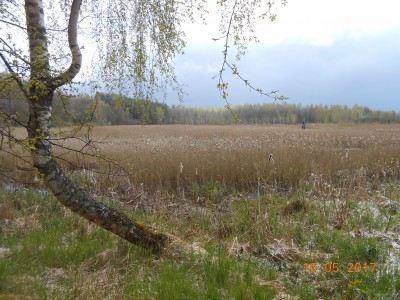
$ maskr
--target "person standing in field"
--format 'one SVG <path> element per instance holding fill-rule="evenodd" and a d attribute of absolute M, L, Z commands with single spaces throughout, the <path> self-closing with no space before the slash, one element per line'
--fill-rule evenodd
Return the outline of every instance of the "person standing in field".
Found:
<path fill-rule="evenodd" d="M 303 118 L 302 123 L 302 129 L 306 129 L 306 123 L 305 118 Z"/>

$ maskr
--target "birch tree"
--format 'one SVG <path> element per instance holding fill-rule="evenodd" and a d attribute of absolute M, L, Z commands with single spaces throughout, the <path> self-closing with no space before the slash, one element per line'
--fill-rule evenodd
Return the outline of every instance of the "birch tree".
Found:
<path fill-rule="evenodd" d="M 97 66 L 93 66 L 93 80 L 98 80 L 111 89 L 128 90 L 140 99 L 151 99 L 168 85 L 173 85 L 179 93 L 180 88 L 174 73 L 173 60 L 176 55 L 182 53 L 185 45 L 182 23 L 187 19 L 191 21 L 198 15 L 203 19 L 207 12 L 207 1 L 144 0 L 140 1 L 128 0 L 61 0 L 57 1 L 31 0 L 9 0 L 0 2 L 0 61 L 7 74 L 1 77 L 0 88 L 4 89 L 13 82 L 17 84 L 24 99 L 29 105 L 29 119 L 25 123 L 15 115 L 9 115 L 3 110 L 1 114 L 0 128 L 1 138 L 0 151 L 8 151 L 2 142 L 17 144 L 30 152 L 30 158 L 19 157 L 26 162 L 30 162 L 43 183 L 63 205 L 81 216 L 128 241 L 155 250 L 160 250 L 175 238 L 130 219 L 125 215 L 99 201 L 82 189 L 67 175 L 53 151 L 54 139 L 52 133 L 52 112 L 54 95 L 63 87 L 72 85 L 81 69 L 83 59 L 78 40 L 81 32 L 97 45 Z M 252 39 L 252 27 L 255 19 L 267 17 L 272 20 L 276 17 L 271 12 L 272 2 L 259 0 L 251 1 L 217 1 L 217 7 L 221 17 L 220 37 L 214 39 L 223 41 L 223 53 L 218 85 L 223 97 L 227 98 L 227 84 L 223 80 L 223 74 L 228 69 L 241 78 L 245 84 L 253 88 L 248 81 L 242 78 L 234 64 L 229 61 L 228 51 L 230 46 L 236 46 L 238 56 L 244 54 L 247 41 Z M 12 128 L 16 124 L 27 129 L 27 139 L 14 135 Z M 257 89 L 257 91 L 276 98 L 274 94 L 265 93 Z"/>

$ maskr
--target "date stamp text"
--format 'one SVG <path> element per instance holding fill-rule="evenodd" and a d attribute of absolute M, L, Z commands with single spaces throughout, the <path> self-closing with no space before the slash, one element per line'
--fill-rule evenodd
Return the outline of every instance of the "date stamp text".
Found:
<path fill-rule="evenodd" d="M 331 273 L 335 273 L 344 271 L 348 273 L 372 273 L 376 271 L 376 266 L 377 266 L 376 262 L 347 262 L 347 266 L 344 267 L 337 262 L 326 262 L 322 263 L 314 262 L 310 262 L 308 263 L 304 263 L 304 272 L 309 273 L 316 273 L 320 272 Z"/>

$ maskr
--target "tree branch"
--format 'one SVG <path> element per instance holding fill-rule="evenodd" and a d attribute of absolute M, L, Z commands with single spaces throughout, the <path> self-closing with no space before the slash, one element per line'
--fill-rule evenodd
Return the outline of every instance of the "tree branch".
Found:
<path fill-rule="evenodd" d="M 4 47 L 2 51 L 3 51 L 7 53 L 16 57 L 24 62 L 25 64 L 30 65 L 30 63 L 29 61 L 25 59 L 17 53 L 16 52 L 5 40 L 0 37 L 0 41 L 7 47 L 11 50 L 5 50 Z"/>
<path fill-rule="evenodd" d="M 13 26 L 17 27 L 25 31 L 27 31 L 27 28 L 22 26 L 18 24 L 7 21 L 3 20 L 5 19 L 0 19 L 0 22 Z"/>
<path fill-rule="evenodd" d="M 77 27 L 79 15 L 81 4 L 81 0 L 74 0 L 71 6 L 71 10 L 70 17 L 68 27 L 68 37 L 69 47 L 71 51 L 72 56 L 72 60 L 69 68 L 64 72 L 60 75 L 56 77 L 52 80 L 52 88 L 55 89 L 65 84 L 70 83 L 75 76 L 79 73 L 82 63 L 82 55 L 78 44 L 77 37 Z"/>
<path fill-rule="evenodd" d="M 0 57 L 6 66 L 11 75 L 11 76 L 16 82 L 25 96 L 27 99 L 28 97 L 28 93 L 25 88 L 21 78 L 18 75 L 12 68 L 11 66 L 3 54 L 0 51 Z"/>
<path fill-rule="evenodd" d="M 234 3 L 226 32 L 226 34 L 221 37 L 217 38 L 213 38 L 214 42 L 225 38 L 223 54 L 223 61 L 220 69 L 218 74 L 214 78 L 219 76 L 219 79 L 217 87 L 220 91 L 222 96 L 226 103 L 226 107 L 232 112 L 230 105 L 228 101 L 228 83 L 225 82 L 223 78 L 223 74 L 227 66 L 232 72 L 232 74 L 236 75 L 242 82 L 252 90 L 256 91 L 260 94 L 275 100 L 281 100 L 283 101 L 288 99 L 287 97 L 275 95 L 279 90 L 266 93 L 262 89 L 254 87 L 248 80 L 242 77 L 239 73 L 238 69 L 235 64 L 228 63 L 229 37 L 233 23 L 236 13 L 236 8 L 238 1 L 236 0 Z M 274 20 L 274 16 L 270 12 L 271 7 L 272 3 L 268 2 L 268 11 L 261 16 L 265 16 L 270 15 L 271 22 Z M 281 3 L 285 4 L 286 0 Z M 235 119 L 239 118 L 235 115 Z"/>

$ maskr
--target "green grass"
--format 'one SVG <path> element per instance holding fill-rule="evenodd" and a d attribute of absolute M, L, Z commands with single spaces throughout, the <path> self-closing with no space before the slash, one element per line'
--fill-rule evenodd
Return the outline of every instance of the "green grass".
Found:
<path fill-rule="evenodd" d="M 4 204 L 14 206 L 15 201 L 20 202 L 19 209 L 11 222 L 15 222 L 21 218 L 28 218 L 34 215 L 37 223 L 28 227 L 17 228 L 1 233 L 0 246 L 9 248 L 12 254 L 0 260 L 0 295 L 33 295 L 41 298 L 52 297 L 64 298 L 66 294 L 64 290 L 77 293 L 78 297 L 89 298 L 101 296 L 96 289 L 89 286 L 96 281 L 95 273 L 106 272 L 110 281 L 117 280 L 116 285 L 122 287 L 123 293 L 119 292 L 114 296 L 136 299 L 220 299 L 225 297 L 239 299 L 272 299 L 274 293 L 273 288 L 260 286 L 253 282 L 255 277 L 264 275 L 265 270 L 259 270 L 251 260 L 241 261 L 237 257 L 229 256 L 226 251 L 218 252 L 212 244 L 209 249 L 211 254 L 204 259 L 195 257 L 179 260 L 173 257 L 155 257 L 151 254 L 116 238 L 105 231 L 96 227 L 92 227 L 84 220 L 77 216 L 70 214 L 57 204 L 52 197 L 34 190 L 13 194 L 1 193 L 1 200 Z M 50 270 L 62 270 L 62 276 L 51 278 Z M 86 277 L 94 276 L 93 280 L 88 286 L 82 283 Z M 98 256 L 105 252 L 109 255 L 102 261 Z M 56 281 L 52 288 L 49 282 Z M 136 213 L 136 218 L 142 215 Z M 37 208 L 33 214 L 33 207 Z M 273 273 L 272 268 L 269 274 Z"/>
<path fill-rule="evenodd" d="M 169 259 L 164 259 L 155 263 L 151 261 L 144 262 L 139 273 L 135 267 L 126 277 L 127 283 L 125 286 L 124 295 L 129 298 L 136 299 L 238 299 L 272 299 L 275 294 L 274 290 L 270 287 L 265 287 L 255 283 L 254 278 L 257 276 L 265 276 L 265 279 L 275 279 L 274 272 L 272 269 L 265 270 L 259 270 L 255 263 L 249 260 L 238 260 L 237 258 L 228 256 L 224 253 L 212 252 L 216 250 L 209 249 L 211 253 L 205 259 L 200 261 L 194 257 L 185 261 L 177 261 Z"/>
<path fill-rule="evenodd" d="M 389 254 L 394 253 L 385 231 L 391 232 L 399 222 L 399 190 L 392 187 L 391 196 L 395 200 L 387 205 L 379 205 L 373 213 L 370 208 L 375 203 L 354 198 L 330 201 L 323 201 L 310 197 L 303 191 L 286 196 L 269 194 L 262 197 L 248 198 L 237 194 L 234 200 L 222 210 L 215 207 L 224 203 L 227 192 L 224 187 L 213 182 L 197 187 L 197 193 L 209 200 L 202 204 L 209 208 L 215 208 L 212 212 L 204 215 L 192 213 L 182 216 L 173 212 L 161 211 L 150 213 L 126 211 L 136 219 L 168 230 L 190 242 L 199 242 L 209 253 L 205 256 L 192 255 L 184 256 L 170 254 L 156 255 L 123 241 L 66 210 L 49 194 L 33 189 L 29 189 L 14 193 L 0 191 L 1 218 L 0 247 L 10 251 L 0 259 L 0 299 L 31 297 L 46 299 L 195 299 L 274 299 L 278 294 L 296 296 L 300 299 L 394 299 L 400 295 L 400 272 L 388 263 Z M 368 271 L 348 273 L 349 262 L 368 264 Z M 316 273 L 304 272 L 304 263 L 317 262 L 321 270 Z M 336 272 L 324 272 L 324 264 L 337 262 L 340 270 Z M 376 262 L 375 272 L 370 272 L 371 262 Z"/>

